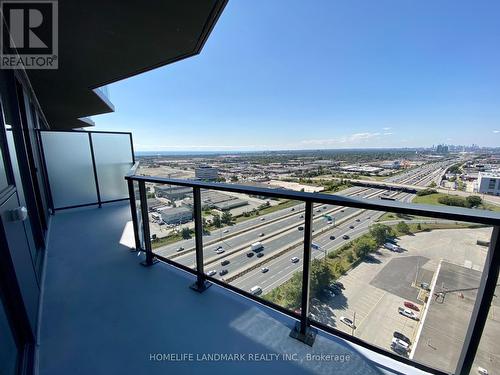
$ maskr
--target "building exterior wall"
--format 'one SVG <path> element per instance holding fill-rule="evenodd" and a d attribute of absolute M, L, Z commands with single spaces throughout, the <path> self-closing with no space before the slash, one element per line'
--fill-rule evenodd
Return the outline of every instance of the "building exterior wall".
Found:
<path fill-rule="evenodd" d="M 202 166 L 195 168 L 195 176 L 197 179 L 208 180 L 214 180 L 218 178 L 218 169 L 213 167 L 205 166 Z"/>
<path fill-rule="evenodd" d="M 175 224 L 184 223 L 192 220 L 192 212 L 190 209 L 183 207 L 178 207 L 176 208 L 170 208 L 162 210 L 158 210 L 161 216 L 163 221 L 168 224 Z"/>
<path fill-rule="evenodd" d="M 478 192 L 481 193 L 496 195 L 500 195 L 500 173 L 484 173 L 480 172 L 479 174 L 477 186 L 478 186 Z"/>

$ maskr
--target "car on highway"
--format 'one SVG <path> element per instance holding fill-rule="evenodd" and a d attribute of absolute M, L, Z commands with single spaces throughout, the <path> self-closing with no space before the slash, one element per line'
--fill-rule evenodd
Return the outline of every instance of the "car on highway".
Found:
<path fill-rule="evenodd" d="M 355 329 L 356 327 L 351 319 L 350 319 L 346 317 L 342 316 L 338 319 L 342 322 L 351 328 Z"/>
<path fill-rule="evenodd" d="M 253 257 L 254 253 L 252 252 L 248 252 L 250 253 L 246 253 L 246 256 L 250 258 L 251 257 Z"/>
<path fill-rule="evenodd" d="M 292 213 L 294 210 L 295 212 L 295 208 L 291 208 Z"/>
<path fill-rule="evenodd" d="M 291 260 L 292 263 L 295 263 L 299 262 L 299 258 L 297 257 L 292 257 Z"/>
<path fill-rule="evenodd" d="M 359 217 L 357 220 L 356 218 L 356 222 L 360 222 L 360 221 Z"/>
<path fill-rule="evenodd" d="M 346 210 L 343 209 L 342 208 L 340 212 L 344 212 Z"/>
<path fill-rule="evenodd" d="M 227 260 L 223 260 L 221 263 L 222 266 L 225 266 L 229 264 L 230 262 L 230 261 L 226 259 Z"/>
<path fill-rule="evenodd" d="M 408 308 L 418 312 L 419 311 L 420 311 L 419 307 L 415 304 L 409 301 L 405 301 L 404 304 L 404 306 Z"/>
<path fill-rule="evenodd" d="M 177 251 L 178 252 L 183 251 L 184 250 L 184 246 L 183 248 L 182 246 L 178 248 Z"/>
<path fill-rule="evenodd" d="M 350 237 L 348 235 L 344 235 L 341 237 L 345 240 L 348 240 Z"/>
<path fill-rule="evenodd" d="M 224 233 L 228 233 L 230 231 L 227 229 L 222 232 Z"/>
<path fill-rule="evenodd" d="M 336 237 L 333 235 L 332 234 L 329 238 L 331 239 L 329 240 L 335 240 Z"/>
<path fill-rule="evenodd" d="M 257 257 L 260 258 L 264 256 L 264 253 L 263 252 L 259 252 L 258 254 L 257 252 Z"/>
<path fill-rule="evenodd" d="M 216 270 L 211 270 L 206 274 L 209 276 L 213 276 L 218 273 L 217 272 Z"/>
<path fill-rule="evenodd" d="M 349 226 L 350 229 L 354 229 L 355 227 L 352 225 Z"/>
<path fill-rule="evenodd" d="M 261 237 L 265 236 L 265 233 L 263 232 L 259 234 L 259 237 Z"/>
<path fill-rule="evenodd" d="M 228 272 L 228 270 L 226 269 L 222 269 L 219 273 L 220 276 L 223 276 L 227 274 Z"/>
<path fill-rule="evenodd" d="M 263 273 L 267 273 L 269 270 L 270 269 L 266 267 L 262 267 L 264 268 L 261 268 L 261 272 Z"/>
<path fill-rule="evenodd" d="M 221 248 L 216 250 L 216 254 L 221 254 L 225 252 L 225 250 Z"/>
<path fill-rule="evenodd" d="M 252 293 L 254 295 L 258 295 L 262 293 L 262 288 L 259 286 L 255 286 L 250 289 L 250 293 Z"/>
<path fill-rule="evenodd" d="M 259 220 L 264 221 L 266 219 L 263 217 Z"/>
<path fill-rule="evenodd" d="M 408 309 L 402 308 L 404 307 L 399 307 L 398 310 L 399 314 L 400 314 L 414 320 L 418 321 L 419 319 L 416 314 L 412 311 Z"/>
<path fill-rule="evenodd" d="M 316 212 L 320 213 L 321 211 L 319 208 Z"/>
<path fill-rule="evenodd" d="M 300 215 L 300 218 L 304 218 L 304 215 Z"/>
<path fill-rule="evenodd" d="M 397 331 L 394 331 L 392 336 L 400 340 L 405 342 L 409 345 L 411 345 L 411 342 L 409 338 L 403 334 Z"/>
<path fill-rule="evenodd" d="M 298 229 L 299 231 L 303 231 L 304 229 L 304 227 L 303 226 L 299 226 Z"/>

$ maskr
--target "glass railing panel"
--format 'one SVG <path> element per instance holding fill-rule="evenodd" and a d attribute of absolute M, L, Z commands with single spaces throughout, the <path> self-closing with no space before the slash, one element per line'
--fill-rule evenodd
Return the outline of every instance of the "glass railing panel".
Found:
<path fill-rule="evenodd" d="M 47 171 L 54 207 L 55 209 L 72 206 L 97 203 L 97 194 L 88 132 L 62 132 L 42 131 L 41 135 Z"/>
<path fill-rule="evenodd" d="M 152 248 L 154 253 L 191 268 L 196 269 L 195 242 L 194 207 L 193 196 L 193 188 L 170 185 L 158 184 L 146 184 L 147 190 L 147 197 L 149 212 L 149 220 Z"/>
<path fill-rule="evenodd" d="M 448 372 L 454 372 L 460 355 L 480 280 L 488 248 L 482 245 L 490 240 L 492 228 L 487 226 L 412 215 L 389 213 L 355 208 L 353 213 L 343 220 L 339 220 L 334 228 L 312 238 L 322 251 L 312 248 L 310 305 L 311 319 L 369 343 L 431 367 Z M 407 201 L 412 198 L 411 194 L 394 192 L 394 199 Z M 381 198 L 373 195 L 372 200 Z"/>
<path fill-rule="evenodd" d="M 133 164 L 133 158 L 129 134 L 91 133 L 100 193 L 102 202 L 127 198 L 128 194 L 127 186 L 124 177 L 128 172 Z"/>

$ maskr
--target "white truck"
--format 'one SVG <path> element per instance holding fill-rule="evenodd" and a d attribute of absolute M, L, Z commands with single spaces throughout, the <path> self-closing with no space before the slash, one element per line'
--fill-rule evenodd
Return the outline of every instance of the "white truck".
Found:
<path fill-rule="evenodd" d="M 254 251 L 258 250 L 264 247 L 262 243 L 260 242 L 256 242 L 252 244 L 251 245 L 251 250 Z"/>

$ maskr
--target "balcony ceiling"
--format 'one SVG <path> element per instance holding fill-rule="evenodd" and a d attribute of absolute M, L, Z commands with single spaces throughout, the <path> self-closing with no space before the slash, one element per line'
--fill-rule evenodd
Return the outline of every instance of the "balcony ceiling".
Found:
<path fill-rule="evenodd" d="M 50 127 L 54 129 L 69 129 L 90 125 L 77 119 L 82 117 L 112 112 L 114 107 L 91 90 L 93 89 L 194 55 L 199 53 L 228 0 L 200 0 L 196 1 L 174 0 L 154 0 L 146 2 L 131 1 L 91 0 L 86 2 L 72 1 L 59 2 L 59 52 L 58 56 L 59 68 L 55 70 L 28 70 L 27 73 Z"/>

